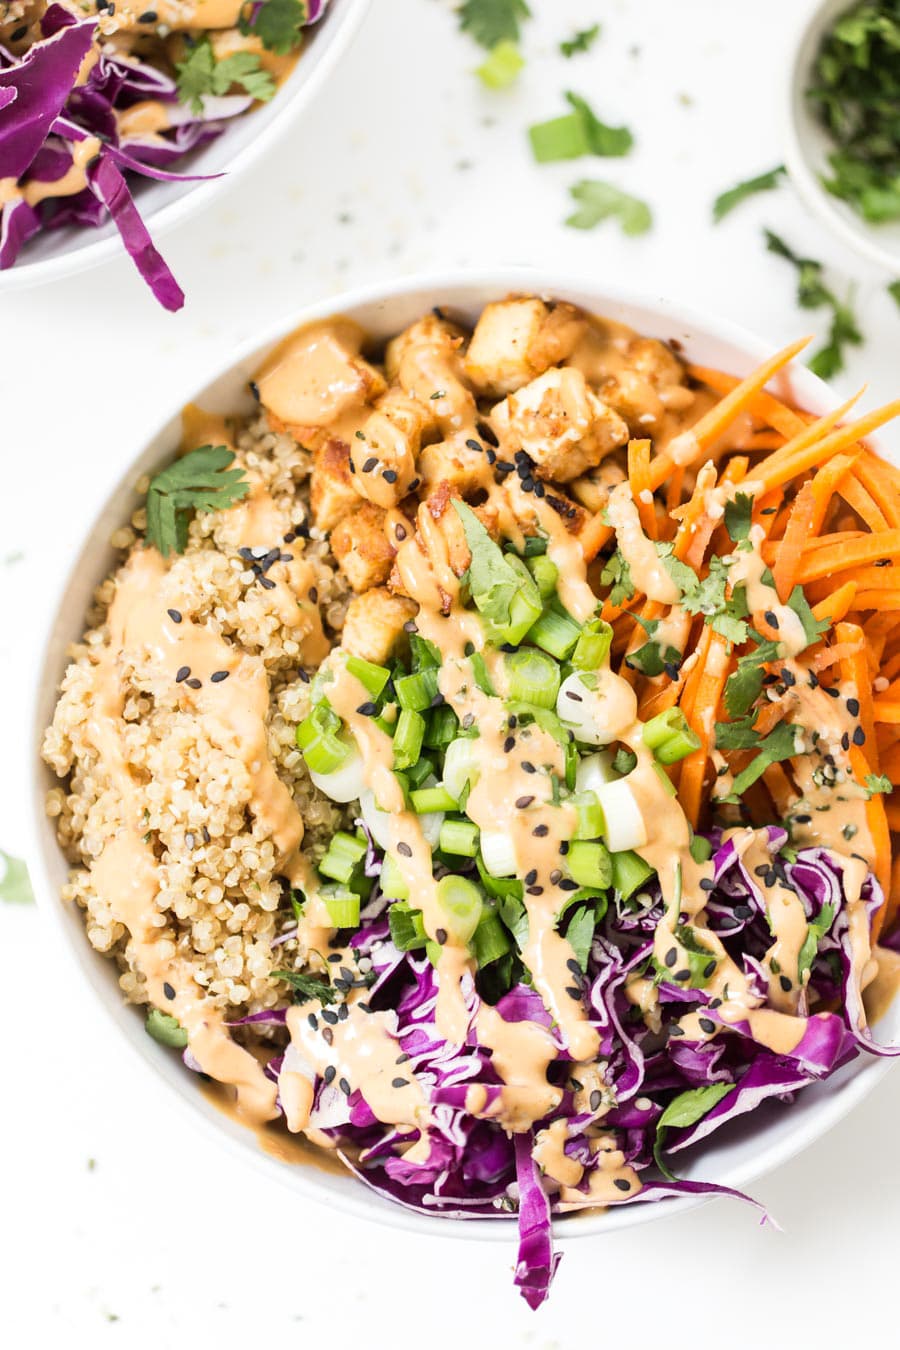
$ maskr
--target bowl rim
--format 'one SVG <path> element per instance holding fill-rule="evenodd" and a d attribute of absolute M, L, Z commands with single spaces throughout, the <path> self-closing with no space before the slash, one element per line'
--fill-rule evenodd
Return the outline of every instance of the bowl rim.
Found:
<path fill-rule="evenodd" d="M 373 0 L 340 0 L 331 21 L 326 13 L 323 22 L 331 22 L 332 33 L 324 50 L 305 70 L 302 55 L 273 100 L 273 116 L 263 124 L 259 133 L 234 155 L 216 176 L 195 183 L 181 195 L 141 217 L 155 241 L 195 213 L 209 206 L 219 194 L 234 185 L 240 175 L 267 152 L 287 131 L 292 121 L 316 95 L 320 87 L 345 53 L 370 9 Z M 115 231 L 100 238 L 92 237 L 94 232 L 86 226 L 80 235 L 84 241 L 55 256 L 19 262 L 0 272 L 0 292 L 28 289 L 93 269 L 113 257 L 126 256 L 120 235 Z"/>
<path fill-rule="evenodd" d="M 785 164 L 789 177 L 804 205 L 846 245 L 870 261 L 891 273 L 900 269 L 900 236 L 892 248 L 878 235 L 878 227 L 869 225 L 850 207 L 831 195 L 824 187 L 805 147 L 801 127 L 805 119 L 805 91 L 812 62 L 819 42 L 838 17 L 853 8 L 858 0 L 820 0 L 810 11 L 800 17 L 788 46 L 789 57 L 784 66 L 780 115 Z"/>
<path fill-rule="evenodd" d="M 585 280 L 583 276 L 539 267 L 501 266 L 413 273 L 379 280 L 289 311 L 233 350 L 228 361 L 210 360 L 200 375 L 183 380 L 178 394 L 122 470 L 121 461 L 98 481 L 97 493 L 84 511 L 88 524 L 62 577 L 45 592 L 37 619 L 27 716 L 32 736 L 27 775 L 30 804 L 26 828 L 26 855 L 38 906 L 82 988 L 87 984 L 94 1007 L 109 1003 L 88 965 L 98 955 L 68 932 L 58 891 L 49 874 L 49 854 L 41 839 L 45 770 L 38 751 L 44 728 L 41 704 L 47 675 L 57 690 L 63 669 L 51 667 L 54 634 L 65 618 L 65 598 L 79 571 L 102 511 L 134 480 L 134 466 L 166 432 L 185 406 L 248 362 L 261 359 L 272 346 L 301 325 L 375 304 L 397 302 L 421 292 L 437 296 L 440 303 L 452 306 L 456 296 L 479 289 L 486 297 L 522 292 L 567 298 L 600 315 L 618 305 L 655 312 L 661 321 L 739 348 L 751 360 L 762 360 L 773 346 L 730 320 L 715 319 L 691 307 L 627 287 Z M 291 1184 L 298 1194 L 368 1221 L 421 1234 L 472 1240 L 509 1240 L 515 1225 L 486 1218 L 455 1220 L 422 1213 L 376 1195 L 359 1182 L 338 1195 L 322 1183 L 315 1167 L 295 1166 Z M 857 1059 L 851 1075 L 819 1107 L 812 1122 L 801 1123 L 786 1140 L 776 1140 L 728 1169 L 727 1185 L 738 1188 L 760 1178 L 822 1137 L 867 1095 L 893 1064 L 888 1058 Z M 154 1041 L 136 1038 L 128 1005 L 120 999 L 119 1014 L 109 1017 L 119 1036 L 136 1046 L 146 1065 L 196 1127 L 278 1183 L 285 1185 L 285 1165 L 260 1148 L 251 1129 L 222 1127 L 202 1110 L 203 1095 L 188 1077 L 168 1078 L 153 1057 Z M 554 1236 L 561 1240 L 609 1233 L 689 1211 L 709 1202 L 707 1195 L 685 1195 L 664 1201 L 554 1218 Z M 802 395 L 815 393 L 824 406 L 837 407 L 839 400 L 824 382 L 803 366 L 788 367 Z"/>

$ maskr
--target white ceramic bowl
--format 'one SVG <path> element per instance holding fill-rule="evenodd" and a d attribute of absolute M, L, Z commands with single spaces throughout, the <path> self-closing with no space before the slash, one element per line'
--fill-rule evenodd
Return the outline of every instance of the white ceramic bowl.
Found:
<path fill-rule="evenodd" d="M 822 183 L 822 177 L 829 172 L 828 156 L 834 145 L 806 96 L 814 64 L 821 42 L 840 16 L 855 6 L 858 0 L 825 0 L 804 17 L 794 43 L 788 44 L 791 55 L 785 76 L 782 102 L 784 158 L 791 179 L 807 207 L 842 240 L 861 255 L 894 273 L 900 272 L 900 221 L 881 225 L 869 224 L 847 203 L 829 193 Z"/>
<path fill-rule="evenodd" d="M 149 443 L 138 449 L 117 484 L 104 486 L 95 519 L 86 522 L 85 542 L 56 596 L 34 682 L 33 734 L 35 750 L 30 771 L 34 829 L 30 862 L 36 894 L 45 916 L 116 1025 L 147 1064 L 152 1077 L 183 1102 L 215 1138 L 295 1192 L 358 1215 L 422 1233 L 512 1239 L 514 1224 L 483 1219 L 460 1221 L 420 1215 L 373 1194 L 352 1177 L 280 1162 L 261 1150 L 253 1135 L 212 1107 L 177 1054 L 158 1045 L 143 1031 L 143 1014 L 123 1003 L 112 964 L 89 947 L 79 909 L 59 902 L 68 867 L 43 810 L 44 793 L 54 780 L 38 759 L 37 746 L 52 714 L 68 646 L 80 637 L 90 594 L 116 561 L 107 540 L 137 505 L 134 484 L 139 476 L 171 458 L 180 443 L 182 406 L 190 400 L 216 412 L 253 407 L 246 384 L 275 343 L 296 327 L 339 311 L 356 319 L 376 338 L 392 335 L 435 304 L 472 321 L 486 302 L 512 291 L 534 292 L 570 301 L 663 339 L 675 339 L 689 358 L 744 375 L 772 350 L 768 345 L 730 325 L 696 315 L 657 298 L 642 299 L 607 286 L 543 272 L 497 269 L 485 274 L 441 275 L 381 284 L 292 313 L 247 347 L 226 370 L 182 388 L 171 401 L 171 414 Z M 817 1139 L 865 1095 L 886 1069 L 886 1061 L 865 1058 L 843 1070 L 828 1082 L 805 1089 L 789 1109 L 776 1106 L 756 1112 L 746 1128 L 723 1129 L 685 1171 L 689 1177 L 743 1187 Z M 557 1232 L 566 1238 L 606 1233 L 697 1206 L 698 1198 L 682 1198 L 557 1221 Z M 825 412 L 837 402 L 826 386 L 803 367 L 794 366 L 777 380 L 775 389 L 813 411 Z M 900 1038 L 900 1005 L 895 1007 L 879 1029 L 883 1038 Z"/>
<path fill-rule="evenodd" d="M 233 120 L 218 138 L 185 157 L 184 163 L 174 166 L 192 174 L 220 176 L 199 182 L 171 183 L 135 178 L 130 182 L 143 219 L 157 245 L 165 232 L 205 206 L 290 129 L 299 126 L 299 117 L 338 62 L 366 14 L 371 0 L 333 0 L 320 21 L 309 30 L 308 41 L 291 73 L 272 100 Z M 0 272 L 0 293 L 56 280 L 92 267 L 124 251 L 118 231 L 110 220 L 97 228 L 72 226 L 39 234 L 23 250 L 15 266 Z"/>

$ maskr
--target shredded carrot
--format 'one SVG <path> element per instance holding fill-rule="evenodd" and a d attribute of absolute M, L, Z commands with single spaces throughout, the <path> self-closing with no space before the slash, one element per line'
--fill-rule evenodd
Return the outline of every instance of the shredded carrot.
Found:
<path fill-rule="evenodd" d="M 700 737 L 701 746 L 682 761 L 678 787 L 680 805 L 694 828 L 699 822 L 707 763 L 714 745 L 714 724 L 731 663 L 725 639 L 707 628 L 706 654 L 702 664 L 697 666 L 699 673 L 690 712 L 686 714 L 692 729 Z"/>
<path fill-rule="evenodd" d="M 801 584 L 821 577 L 852 570 L 879 560 L 900 557 L 900 529 L 890 529 L 868 534 L 863 534 L 832 546 L 806 550 L 798 568 L 797 579 Z"/>
<path fill-rule="evenodd" d="M 646 439 L 632 439 L 629 443 L 627 454 L 628 475 L 634 501 L 636 505 L 644 532 L 652 539 L 657 538 L 657 523 L 650 483 L 649 467 L 650 461 L 650 441 Z"/>
<path fill-rule="evenodd" d="M 815 495 L 811 484 L 808 480 L 803 485 L 794 500 L 783 539 L 772 569 L 773 578 L 780 600 L 785 603 L 793 591 L 803 549 L 810 535 L 815 507 Z"/>
<path fill-rule="evenodd" d="M 882 511 L 855 474 L 851 473 L 843 478 L 838 487 L 838 493 L 872 531 L 887 529 L 888 523 Z"/>
<path fill-rule="evenodd" d="M 900 413 L 900 398 L 864 416 L 854 423 L 840 427 L 824 437 L 812 435 L 815 427 L 807 428 L 803 433 L 754 469 L 754 476 L 764 487 L 771 487 L 785 483 L 823 462 L 832 455 L 846 450 Z M 826 423 L 832 415 L 828 415 L 819 422 Z"/>
<path fill-rule="evenodd" d="M 844 618 L 850 610 L 854 602 L 857 586 L 856 581 L 848 581 L 820 602 L 812 607 L 814 616 L 820 623 L 826 619 L 835 622 Z"/>

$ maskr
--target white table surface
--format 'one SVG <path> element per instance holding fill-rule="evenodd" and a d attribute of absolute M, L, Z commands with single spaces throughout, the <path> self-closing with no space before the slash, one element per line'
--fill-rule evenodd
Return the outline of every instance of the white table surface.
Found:
<path fill-rule="evenodd" d="M 579 270 L 727 315 L 779 345 L 822 321 L 795 308 L 792 273 L 761 246 L 763 223 L 830 265 L 839 288 L 855 278 L 866 344 L 837 383 L 844 393 L 869 380 L 868 403 L 898 395 L 900 311 L 883 290 L 886 279 L 827 238 L 788 188 L 753 201 L 713 230 L 708 208 L 719 189 L 779 162 L 779 50 L 807 0 L 531 0 L 538 17 L 527 32 L 528 65 L 515 92 L 487 94 L 470 74 L 479 51 L 457 32 L 450 0 L 378 0 L 337 77 L 291 140 L 220 198 L 213 211 L 164 239 L 165 252 L 190 299 L 174 319 L 155 307 L 125 260 L 46 289 L 0 296 L 0 744 L 2 751 L 0 846 L 16 853 L 24 827 L 28 739 L 22 717 L 39 615 L 85 525 L 84 511 L 154 426 L 156 410 L 282 311 L 374 278 L 450 264 L 533 263 Z M 128 1345 L 138 1350 L 202 1344 L 392 1347 L 396 1345 L 561 1347 L 663 1341 L 670 1350 L 749 1347 L 885 1335 L 898 1276 L 900 1074 L 891 1074 L 848 1121 L 754 1189 L 784 1225 L 780 1235 L 731 1202 L 567 1248 L 549 1306 L 532 1316 L 512 1290 L 510 1246 L 418 1240 L 297 1203 L 212 1144 L 152 1084 L 81 988 L 32 909 L 0 906 L 0 1009 L 2 1013 L 0 1339 L 11 1347 Z M 565 87 L 588 94 L 600 114 L 635 128 L 637 151 L 622 163 L 537 167 L 531 163 L 523 127 L 559 111 Z M 582 234 L 563 227 L 569 182 L 589 174 L 618 181 L 653 202 L 657 226 L 644 239 L 624 240 L 613 225 Z M 556 42 L 599 18 L 605 35 L 588 56 L 564 62 Z"/>

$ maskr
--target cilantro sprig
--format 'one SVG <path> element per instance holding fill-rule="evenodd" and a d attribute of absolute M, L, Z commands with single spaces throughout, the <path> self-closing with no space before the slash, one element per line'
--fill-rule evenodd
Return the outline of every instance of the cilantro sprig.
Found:
<path fill-rule="evenodd" d="M 303 30 L 308 20 L 308 10 L 303 0 L 262 0 L 262 3 L 246 5 L 239 21 L 239 32 L 258 37 L 266 49 L 280 55 L 288 55 L 300 45 L 303 39 Z"/>
<path fill-rule="evenodd" d="M 611 183 L 594 179 L 583 179 L 571 186 L 570 193 L 578 207 L 564 222 L 568 227 L 584 230 L 593 228 L 608 219 L 617 219 L 624 234 L 628 236 L 636 236 L 647 232 L 652 227 L 653 217 L 650 206 L 644 201 L 625 192 Z"/>
<path fill-rule="evenodd" d="M 146 505 L 147 519 L 146 536 L 148 542 L 157 548 L 163 557 L 184 552 L 187 544 L 189 522 L 194 513 L 216 511 L 228 508 L 248 495 L 250 483 L 241 469 L 228 469 L 235 457 L 234 452 L 223 446 L 206 445 L 198 448 L 176 460 L 150 481 Z"/>
<path fill-rule="evenodd" d="M 824 282 L 822 264 L 816 260 L 797 255 L 784 240 L 770 230 L 765 230 L 765 237 L 768 250 L 791 264 L 797 271 L 797 302 L 801 308 L 813 310 L 823 308 L 832 311 L 828 340 L 808 361 L 809 368 L 823 379 L 828 379 L 844 370 L 845 347 L 862 344 L 863 338 L 852 308 L 853 296 L 852 291 L 846 301 L 841 301 Z"/>
<path fill-rule="evenodd" d="M 236 87 L 258 101 L 268 101 L 276 93 L 276 84 L 271 74 L 262 68 L 258 53 L 236 52 L 217 61 L 210 39 L 205 36 L 189 43 L 185 57 L 175 64 L 178 99 L 189 106 L 194 113 L 201 114 L 203 110 L 203 99 L 208 96 L 224 96 Z"/>
<path fill-rule="evenodd" d="M 286 969 L 279 969 L 271 971 L 271 978 L 280 980 L 290 985 L 294 990 L 296 1002 L 301 1003 L 315 998 L 325 1005 L 336 1001 L 336 994 L 332 986 L 321 979 Z"/>
<path fill-rule="evenodd" d="M 663 1160 L 662 1151 L 668 1130 L 672 1128 L 687 1128 L 705 1117 L 732 1089 L 732 1085 L 727 1083 L 715 1083 L 687 1090 L 672 1100 L 657 1121 L 654 1149 L 654 1159 L 660 1171 L 670 1180 L 674 1180 L 674 1176 Z"/>
<path fill-rule="evenodd" d="M 15 904 L 32 903 L 34 897 L 26 865 L 23 861 L 6 853 L 0 848 L 0 865 L 3 869 L 0 873 L 0 900 Z"/>
<path fill-rule="evenodd" d="M 464 0 L 457 11 L 460 29 L 468 34 L 480 45 L 489 51 L 504 41 L 518 43 L 521 35 L 521 24 L 531 17 L 531 11 L 525 0 Z"/>
<path fill-rule="evenodd" d="M 733 210 L 751 196 L 776 189 L 786 174 L 785 165 L 779 165 L 769 171 L 742 181 L 720 194 L 713 203 L 713 223 L 718 223 Z"/>
<path fill-rule="evenodd" d="M 614 127 L 602 122 L 585 99 L 572 91 L 567 91 L 565 97 L 572 111 L 567 114 L 533 125 L 529 129 L 529 137 L 534 158 L 539 163 L 550 163 L 592 155 L 600 157 L 622 157 L 632 149 L 634 137 L 626 126 Z"/>
<path fill-rule="evenodd" d="M 600 35 L 601 29 L 599 22 L 588 28 L 576 31 L 570 39 L 562 40 L 559 44 L 560 53 L 569 60 L 576 55 L 586 53 L 593 45 Z"/>

